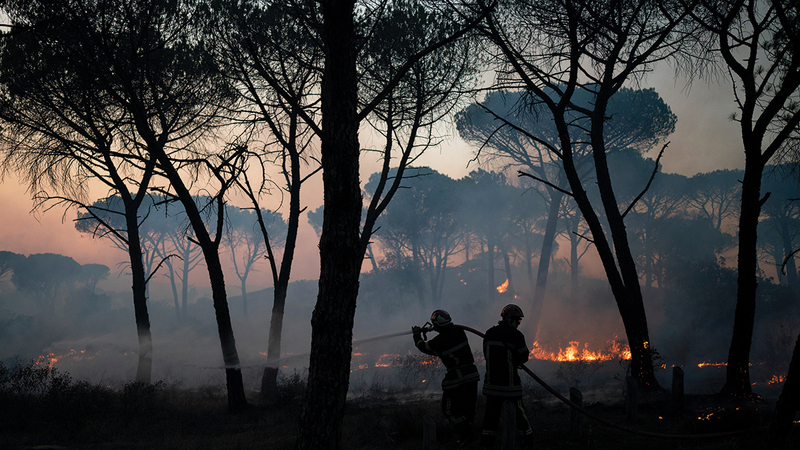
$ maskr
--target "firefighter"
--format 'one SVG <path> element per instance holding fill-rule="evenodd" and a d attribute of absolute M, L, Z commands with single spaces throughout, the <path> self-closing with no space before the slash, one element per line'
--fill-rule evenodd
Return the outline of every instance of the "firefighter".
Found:
<path fill-rule="evenodd" d="M 411 327 L 415 346 L 422 352 L 429 355 L 438 356 L 447 370 L 441 385 L 443 391 L 441 405 L 444 415 L 452 425 L 456 433 L 459 448 L 469 445 L 473 440 L 472 423 L 474 418 L 478 387 L 479 375 L 467 337 L 463 329 L 454 325 L 448 312 L 443 310 L 436 310 L 431 315 L 430 319 L 433 329 L 438 335 L 429 340 L 423 338 L 421 328 L 417 326 Z"/>
<path fill-rule="evenodd" d="M 483 350 L 486 363 L 486 370 L 483 387 L 483 393 L 486 397 L 486 402 L 481 441 L 481 449 L 490 449 L 494 445 L 497 435 L 498 424 L 504 401 L 511 401 L 516 411 L 517 434 L 521 439 L 524 448 L 532 448 L 533 432 L 522 400 L 523 392 L 517 368 L 527 362 L 529 354 L 524 335 L 517 329 L 524 315 L 518 305 L 510 304 L 503 308 L 499 323 L 486 331 L 483 343 Z"/>

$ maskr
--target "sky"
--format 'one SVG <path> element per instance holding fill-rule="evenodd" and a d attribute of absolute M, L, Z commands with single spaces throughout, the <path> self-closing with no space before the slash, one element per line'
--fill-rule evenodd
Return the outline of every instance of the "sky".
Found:
<path fill-rule="evenodd" d="M 678 117 L 675 133 L 668 138 L 670 144 L 662 160 L 664 171 L 690 176 L 700 172 L 744 167 L 738 126 L 728 118 L 735 110 L 730 85 L 697 81 L 688 89 L 684 81 L 676 80 L 669 71 L 663 70 L 649 74 L 642 87 L 654 87 Z M 0 249 L 28 255 L 34 253 L 57 253 L 72 257 L 81 264 L 98 263 L 108 265 L 115 275 L 123 269 L 117 264 L 126 259 L 126 255 L 106 241 L 79 234 L 74 227 L 75 210 L 66 211 L 56 208 L 46 212 L 32 212 L 31 195 L 12 173 L 2 180 L 0 191 Z M 458 138 L 453 127 L 444 127 L 452 134 L 437 148 L 429 149 L 417 164 L 429 166 L 454 178 L 459 178 L 478 168 L 477 163 L 472 160 L 474 150 Z M 316 234 L 303 216 L 292 279 L 318 279 L 318 251 Z M 303 187 L 302 204 L 309 211 L 318 208 L 322 202 L 322 177 L 318 174 Z M 266 266 L 262 266 L 262 270 L 253 277 L 251 290 L 268 286 Z M 379 169 L 374 161 L 365 160 L 361 168 L 362 182 L 366 182 L 370 174 Z M 362 133 L 362 146 L 369 138 L 368 133 Z"/>

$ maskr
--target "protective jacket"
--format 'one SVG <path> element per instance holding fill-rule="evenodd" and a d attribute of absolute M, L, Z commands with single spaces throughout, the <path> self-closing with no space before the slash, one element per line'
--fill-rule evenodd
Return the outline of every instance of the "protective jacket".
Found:
<path fill-rule="evenodd" d="M 505 321 L 500 321 L 499 324 L 486 331 L 483 343 L 483 350 L 486 363 L 486 373 L 484 378 L 483 395 L 511 397 L 521 397 L 523 393 L 517 368 L 527 361 L 530 353 L 526 345 L 524 335 Z"/>
<path fill-rule="evenodd" d="M 450 324 L 436 328 L 438 335 L 426 342 L 419 334 L 414 336 L 415 345 L 423 353 L 439 357 L 446 368 L 447 372 L 442 382 L 442 390 L 451 389 L 463 384 L 479 380 L 478 372 L 466 334 L 463 329 Z"/>

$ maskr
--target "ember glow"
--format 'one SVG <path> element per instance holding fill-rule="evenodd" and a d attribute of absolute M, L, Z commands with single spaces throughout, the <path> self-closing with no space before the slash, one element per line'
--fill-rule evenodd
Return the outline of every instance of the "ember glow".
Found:
<path fill-rule="evenodd" d="M 719 363 L 705 362 L 701 363 L 699 363 L 698 366 L 699 368 L 710 367 L 720 367 L 725 366 L 728 364 L 724 362 Z"/>
<path fill-rule="evenodd" d="M 424 367 L 424 366 L 433 367 L 441 364 L 437 357 L 426 355 L 412 355 L 409 351 L 409 355 L 405 355 L 390 353 L 382 354 L 376 357 L 364 353 L 356 352 L 353 356 L 351 363 L 351 372 L 372 368 L 379 368 L 402 367 L 405 365 L 412 364 Z"/>
<path fill-rule="evenodd" d="M 530 358 L 541 360 L 560 361 L 598 361 L 621 360 L 631 360 L 631 354 L 629 346 L 613 340 L 607 342 L 607 349 L 604 351 L 593 351 L 589 349 L 589 344 L 585 342 L 582 348 L 579 341 L 570 341 L 570 345 L 565 348 L 559 348 L 558 351 L 550 351 L 540 347 L 538 341 L 533 343 L 533 347 L 530 354 Z"/>
<path fill-rule="evenodd" d="M 785 375 L 773 375 L 771 379 L 766 382 L 766 384 L 772 384 L 781 383 L 785 382 Z"/>
<path fill-rule="evenodd" d="M 85 350 L 79 351 L 72 349 L 64 355 L 57 355 L 54 353 L 50 353 L 40 356 L 33 361 L 35 366 L 45 365 L 51 369 L 54 367 L 59 360 L 70 359 L 76 361 L 95 359 L 94 358 L 99 352 L 89 353 Z"/>

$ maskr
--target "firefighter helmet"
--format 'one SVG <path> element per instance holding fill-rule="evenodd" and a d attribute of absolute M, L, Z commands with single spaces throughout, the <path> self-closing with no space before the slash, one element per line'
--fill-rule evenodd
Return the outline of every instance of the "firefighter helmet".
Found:
<path fill-rule="evenodd" d="M 430 321 L 436 327 L 448 325 L 452 323 L 451 317 L 447 311 L 439 309 L 440 310 L 436 310 L 431 314 Z"/>
<path fill-rule="evenodd" d="M 501 317 L 504 319 L 521 319 L 524 315 L 520 307 L 514 304 L 509 304 L 504 307 L 501 313 Z"/>

